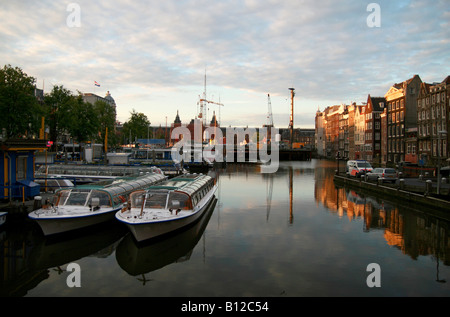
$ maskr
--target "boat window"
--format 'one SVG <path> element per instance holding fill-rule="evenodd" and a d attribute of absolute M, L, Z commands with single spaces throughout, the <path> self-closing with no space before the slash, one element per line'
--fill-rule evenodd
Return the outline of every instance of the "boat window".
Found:
<path fill-rule="evenodd" d="M 139 192 L 135 192 L 130 195 L 130 199 L 131 207 L 133 208 L 137 207 L 141 207 L 143 203 L 145 196 L 145 192 L 143 191 L 137 191 Z"/>
<path fill-rule="evenodd" d="M 196 205 L 198 200 L 197 195 L 194 195 L 192 198 L 192 202 L 194 206 Z"/>
<path fill-rule="evenodd" d="M 145 203 L 145 207 L 148 208 L 162 209 L 166 207 L 167 195 L 167 193 L 159 193 L 149 192 L 146 199 Z"/>
<path fill-rule="evenodd" d="M 111 206 L 111 200 L 108 194 L 104 192 L 95 190 L 93 190 L 89 198 L 89 205 L 94 205 L 98 204 L 98 206 Z"/>
<path fill-rule="evenodd" d="M 89 192 L 86 192 L 72 191 L 68 196 L 64 204 L 64 205 L 83 206 L 85 205 Z"/>
<path fill-rule="evenodd" d="M 171 192 L 169 195 L 168 205 L 167 208 L 172 209 L 181 209 L 185 210 L 192 209 L 191 203 L 188 195 L 187 195 L 183 193 L 175 192 Z"/>
<path fill-rule="evenodd" d="M 58 192 L 58 197 L 56 202 L 55 200 L 55 204 L 58 205 L 64 205 L 65 202 L 70 192 L 70 190 L 63 190 Z"/>

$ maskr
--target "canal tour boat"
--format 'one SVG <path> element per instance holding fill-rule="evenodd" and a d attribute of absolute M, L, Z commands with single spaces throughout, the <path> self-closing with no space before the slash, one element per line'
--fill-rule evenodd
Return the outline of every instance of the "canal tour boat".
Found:
<path fill-rule="evenodd" d="M 52 198 L 52 202 L 46 203 L 40 208 L 28 214 L 28 217 L 36 221 L 39 225 L 46 236 L 70 231 L 83 228 L 112 220 L 114 220 L 115 213 L 123 208 L 124 202 L 128 199 L 128 195 L 134 191 L 154 185 L 167 179 L 162 173 L 152 173 L 126 181 L 111 185 L 106 186 L 84 185 L 68 189 L 62 189 L 57 191 Z"/>
<path fill-rule="evenodd" d="M 211 202 L 217 189 L 214 178 L 206 175 L 199 174 L 188 174 L 176 177 L 145 190 L 141 190 L 131 193 L 129 201 L 126 207 L 116 213 L 116 218 L 125 224 L 130 230 L 137 242 L 139 242 L 162 236 L 176 231 L 193 223 L 200 218 Z"/>

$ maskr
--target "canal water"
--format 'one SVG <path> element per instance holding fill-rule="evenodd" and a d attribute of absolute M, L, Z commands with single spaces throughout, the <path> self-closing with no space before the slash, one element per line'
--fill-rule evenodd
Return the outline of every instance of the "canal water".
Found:
<path fill-rule="evenodd" d="M 215 171 L 219 186 L 217 199 L 199 223 L 176 235 L 150 244 L 137 245 L 122 224 L 115 223 L 78 234 L 51 239 L 45 239 L 33 222 L 15 226 L 0 227 L 0 291 L 1 296 L 55 297 L 72 296 L 160 297 L 243 297 L 368 296 L 450 296 L 450 252 L 449 221 L 440 216 L 348 188 L 337 188 L 333 181 L 336 162 L 313 160 L 306 162 L 282 162 L 276 174 L 260 174 L 260 166 L 252 164 L 229 164 L 226 168 Z M 74 280 L 80 281 L 80 287 L 68 287 Z M 79 272 L 78 280 L 73 276 L 74 272 Z M 72 264 L 79 268 L 73 271 Z"/>

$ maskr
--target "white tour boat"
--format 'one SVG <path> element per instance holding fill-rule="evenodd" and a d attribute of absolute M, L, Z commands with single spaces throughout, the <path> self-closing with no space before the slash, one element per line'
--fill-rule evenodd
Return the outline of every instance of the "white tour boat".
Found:
<path fill-rule="evenodd" d="M 45 203 L 40 209 L 30 212 L 27 216 L 37 222 L 46 236 L 65 232 L 83 228 L 111 220 L 113 220 L 115 213 L 123 208 L 124 202 L 128 199 L 128 195 L 134 191 L 154 185 L 167 179 L 163 174 L 157 173 L 152 173 L 135 179 L 108 186 L 85 185 L 67 189 L 58 190 L 54 195 L 51 203 Z"/>
<path fill-rule="evenodd" d="M 127 225 L 137 242 L 139 242 L 171 233 L 188 225 L 199 219 L 213 199 L 217 186 L 213 178 L 207 175 L 187 174 L 186 175 L 175 177 L 160 184 L 147 189 L 134 192 L 130 195 L 128 205 L 116 213 L 116 218 Z"/>

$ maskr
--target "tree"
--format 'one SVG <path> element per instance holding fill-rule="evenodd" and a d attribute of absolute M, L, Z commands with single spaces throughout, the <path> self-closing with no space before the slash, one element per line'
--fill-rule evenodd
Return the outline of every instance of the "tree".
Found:
<path fill-rule="evenodd" d="M 109 104 L 103 101 L 99 100 L 95 102 L 94 106 L 98 120 L 99 127 L 98 132 L 99 130 L 99 138 L 102 143 L 105 144 L 106 131 L 108 131 L 108 144 L 117 144 L 116 136 L 114 133 L 114 129 L 116 114 L 114 108 Z"/>
<path fill-rule="evenodd" d="M 44 97 L 44 101 L 46 106 L 46 115 L 49 128 L 49 139 L 53 142 L 53 146 L 52 150 L 56 150 L 57 139 L 60 134 L 69 126 L 72 119 L 71 110 L 74 100 L 74 98 L 71 91 L 61 86 L 54 85 L 51 92 Z"/>
<path fill-rule="evenodd" d="M 98 134 L 100 126 L 100 122 L 98 117 L 98 113 L 95 108 L 91 103 L 84 102 L 81 95 L 77 96 L 79 97 L 74 97 L 71 101 L 72 105 L 70 111 L 70 116 L 71 120 L 67 120 L 68 124 L 66 128 L 73 138 L 79 142 L 79 143 L 88 141 L 95 137 Z"/>
<path fill-rule="evenodd" d="M 123 128 L 123 133 L 125 137 L 129 139 L 128 143 L 132 143 L 135 139 L 142 138 L 147 138 L 149 131 L 150 122 L 145 114 L 141 113 L 138 113 L 133 109 L 131 113 L 131 117 L 128 121 L 124 123 Z"/>
<path fill-rule="evenodd" d="M 38 131 L 40 124 L 40 117 L 42 114 L 42 110 L 35 96 L 35 79 L 23 72 L 21 68 L 9 65 L 5 65 L 0 71 L 0 130 L 4 131 L 6 138 L 19 137 L 29 132 L 33 133 Z"/>

